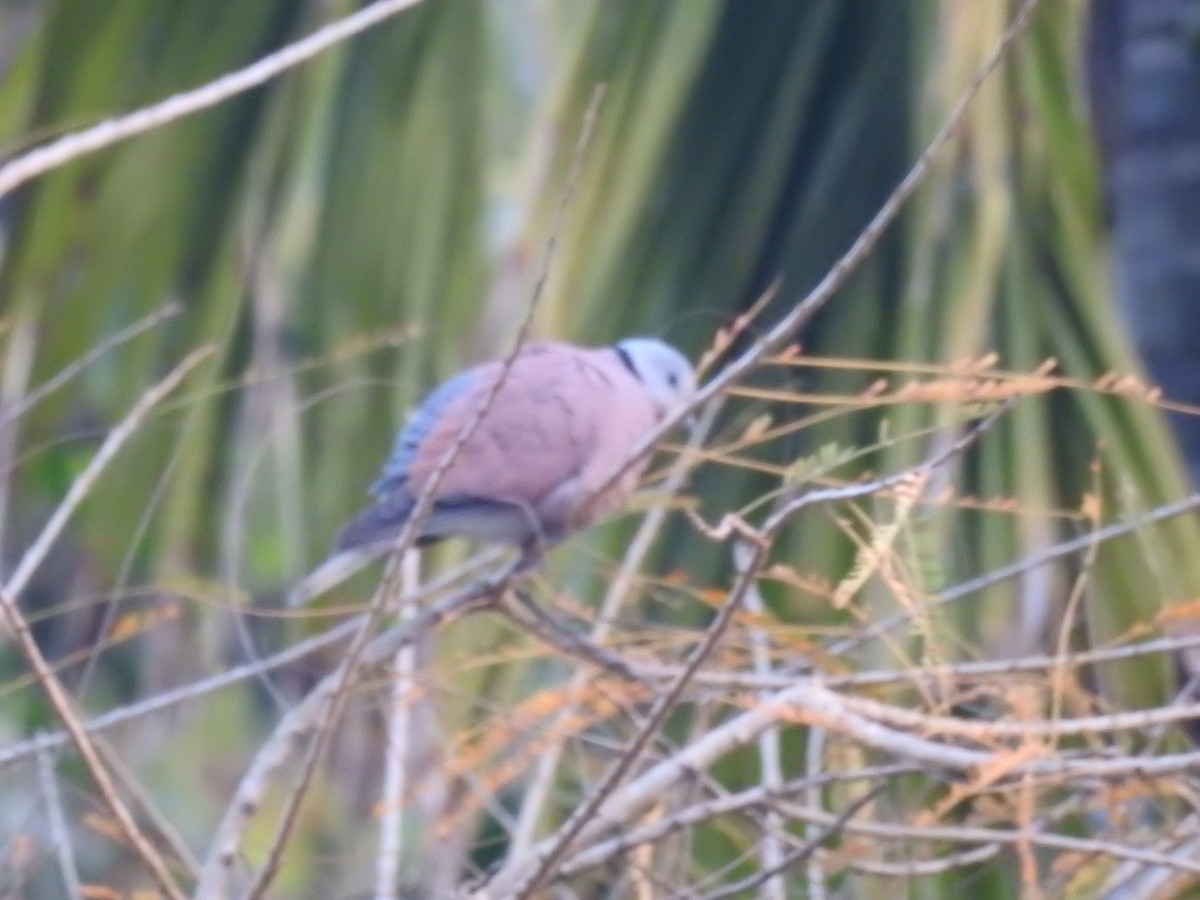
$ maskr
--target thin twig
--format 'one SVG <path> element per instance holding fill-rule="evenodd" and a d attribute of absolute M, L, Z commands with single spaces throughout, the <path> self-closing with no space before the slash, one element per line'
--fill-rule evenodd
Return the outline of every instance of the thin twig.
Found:
<path fill-rule="evenodd" d="M 50 834 L 68 897 L 82 897 L 82 888 L 69 829 L 64 812 L 53 761 L 48 750 L 37 753 L 37 771 L 46 811 Z"/>
<path fill-rule="evenodd" d="M 16 467 L 15 462 L 20 435 L 16 420 L 17 416 L 8 410 L 20 408 L 31 378 L 37 351 L 39 322 L 35 304 L 19 302 L 15 307 L 10 324 L 10 332 L 4 348 L 3 374 L 0 383 L 0 554 L 5 546 L 5 532 L 9 518 L 8 511 Z"/>
<path fill-rule="evenodd" d="M 1050 669 L 1060 666 L 1071 668 L 1144 656 L 1170 653 L 1200 645 L 1200 634 L 1156 639 L 1120 646 L 1068 653 L 1064 656 L 1050 655 L 1001 660 L 972 661 L 954 664 L 922 665 L 899 669 L 881 669 L 850 673 L 820 673 L 821 682 L 828 687 L 867 687 L 891 684 L 919 683 L 923 680 L 942 682 L 969 681 L 1002 676 L 1011 676 Z M 711 688 L 748 690 L 783 689 L 796 682 L 798 678 L 813 674 L 810 666 L 766 675 L 735 671 L 701 671 L 693 678 L 696 683 Z M 679 674 L 679 666 L 631 662 L 630 667 L 640 680 L 669 679 Z M 7 760 L 0 753 L 0 766 Z"/>
<path fill-rule="evenodd" d="M 122 799 L 104 763 L 85 729 L 71 697 L 44 657 L 18 604 L 17 598 L 76 509 L 91 490 L 102 472 L 155 406 L 178 386 L 192 369 L 211 354 L 211 347 L 204 347 L 192 352 L 164 379 L 142 395 L 122 421 L 113 429 L 83 471 L 75 480 L 33 544 L 27 549 L 13 575 L 0 591 L 0 606 L 24 656 L 79 753 L 84 765 L 125 837 L 149 870 L 161 891 L 172 899 L 184 897 L 164 860 L 139 829 L 129 809 Z"/>
<path fill-rule="evenodd" d="M 973 849 L 956 853 L 939 852 L 936 857 L 923 859 L 907 859 L 895 862 L 884 862 L 864 858 L 860 856 L 848 859 L 839 856 L 838 861 L 843 869 L 852 869 L 866 874 L 892 878 L 914 878 L 938 875 L 957 869 L 977 866 L 981 863 L 995 858 L 1000 852 L 1002 844 L 984 844 Z M 819 851 L 818 855 L 823 855 L 824 851 Z"/>
<path fill-rule="evenodd" d="M 590 639 L 593 646 L 601 646 L 607 640 L 613 624 L 636 580 L 636 575 L 650 551 L 666 519 L 667 511 L 661 502 L 645 514 L 628 547 L 620 565 L 611 579 L 597 612 Z M 537 766 L 524 793 L 514 832 L 510 840 L 509 856 L 522 856 L 533 843 L 536 831 L 551 793 L 556 773 L 566 742 L 565 736 L 546 747 L 539 755 Z M 692 451 L 702 445 L 712 428 L 721 405 L 721 397 L 706 406 L 690 436 L 686 448 L 675 461 L 661 487 L 664 496 L 674 496 L 682 487 L 697 461 Z M 576 672 L 566 690 L 569 695 L 575 695 L 583 689 L 590 675 L 585 669 Z M 556 724 L 567 720 L 577 713 L 577 704 L 572 704 L 559 713 Z M 557 730 L 552 724 L 551 731 Z"/>
<path fill-rule="evenodd" d="M 666 820 L 605 839 L 571 857 L 555 875 L 565 879 L 602 865 L 644 843 L 660 840 L 677 830 L 748 808 L 776 804 L 794 820 L 830 827 L 835 825 L 848 833 L 892 840 L 964 843 L 1013 846 L 1026 839 L 1042 847 L 1133 860 L 1185 872 L 1200 873 L 1200 862 L 1155 851 L 1112 842 L 1039 831 L 1024 835 L 1020 830 L 954 825 L 923 826 L 867 821 L 844 820 L 842 816 L 788 802 L 785 795 L 798 792 L 799 786 L 776 794 L 757 788 L 698 804 L 675 813 Z"/>
<path fill-rule="evenodd" d="M 93 363 L 112 350 L 126 343 L 163 322 L 182 313 L 183 307 L 178 302 L 167 303 L 128 326 L 96 342 L 85 352 L 50 378 L 26 394 L 20 402 L 0 411 L 0 429 L 25 413 L 42 400 L 62 387 Z"/>
<path fill-rule="evenodd" d="M 73 482 L 66 495 L 49 519 L 36 539 L 27 549 L 5 585 L 5 590 L 13 596 L 18 595 L 27 587 L 29 580 L 43 561 L 51 546 L 60 535 L 70 517 L 91 490 L 97 478 L 120 450 L 152 408 L 174 389 L 193 368 L 213 353 L 212 347 L 202 347 L 189 354 L 172 372 L 168 377 L 143 395 L 122 422 L 111 431 L 85 469 Z"/>
<path fill-rule="evenodd" d="M 1099 552 L 1099 542 L 1093 539 L 1084 553 L 1082 565 L 1074 580 L 1059 625 L 1054 655 L 1061 660 L 1067 656 L 1079 609 L 1083 602 Z M 1048 718 L 1053 722 L 1060 718 L 1065 697 L 1068 669 L 1065 664 L 1059 664 L 1051 672 L 1051 706 Z M 1095 470 L 1092 497 L 1097 505 L 1100 501 L 1099 471 Z M 1093 535 L 1100 518 L 1100 512 L 1098 508 L 1093 518 Z"/>
<path fill-rule="evenodd" d="M 376 859 L 375 900 L 389 900 L 398 894 L 404 850 L 403 819 L 410 775 L 409 762 L 414 753 L 410 741 L 414 722 L 412 694 L 417 663 L 415 641 L 400 648 L 393 658 L 390 704 L 387 717 L 387 734 L 384 779 L 380 800 L 381 813 L 379 847 Z M 402 589 L 405 597 L 415 595 L 419 587 L 419 572 L 420 556 L 416 551 L 409 551 L 402 563 Z M 406 603 L 400 612 L 401 622 L 412 620 L 415 610 L 413 603 Z"/>
<path fill-rule="evenodd" d="M 371 5 L 322 27 L 308 36 L 266 56 L 245 68 L 229 73 L 195 89 L 177 94 L 160 102 L 125 115 L 105 120 L 84 130 L 71 133 L 19 156 L 0 167 L 0 198 L 32 179 L 65 165 L 74 160 L 219 104 L 241 93 L 266 83 L 289 69 L 419 3 L 422 0 L 378 0 Z"/>
<path fill-rule="evenodd" d="M 97 750 L 121 787 L 132 797 L 141 813 L 148 821 L 148 826 L 166 846 L 189 877 L 194 878 L 198 876 L 200 864 L 175 824 L 159 809 L 151 793 L 138 781 L 126 762 L 103 737 L 92 735 Z"/>
<path fill-rule="evenodd" d="M 804 802 L 811 807 L 822 807 L 822 791 L 817 779 L 824 770 L 825 751 L 827 740 L 827 730 L 815 724 L 807 730 L 805 748 L 805 777 L 813 785 L 805 792 Z M 825 900 L 826 875 L 823 863 L 818 854 L 814 854 L 808 858 L 806 869 L 806 880 L 808 900 Z M 810 843 L 819 842 L 820 833 L 815 823 L 808 823 L 804 832 L 806 838 Z M 772 811 L 773 815 L 779 816 L 778 811 Z"/>
<path fill-rule="evenodd" d="M 771 865 L 740 881 L 725 886 L 721 889 L 704 895 L 703 900 L 717 900 L 746 893 L 774 881 L 786 888 L 786 880 L 782 876 L 788 869 L 803 863 L 815 854 L 821 845 L 841 832 L 854 815 L 883 792 L 884 786 L 880 785 L 873 788 L 855 800 L 830 823 L 824 826 L 803 845 Z M 769 892 L 764 890 L 760 896 L 769 896 Z"/>
<path fill-rule="evenodd" d="M 1161 506 L 1131 521 L 1117 523 L 1093 530 L 1084 535 L 1058 543 L 1008 566 L 1002 567 L 943 591 L 926 601 L 926 605 L 950 603 L 967 598 L 997 584 L 1010 580 L 1032 570 L 1070 556 L 1107 541 L 1134 533 L 1150 524 L 1155 524 L 1200 509 L 1200 493 L 1194 493 L 1184 498 Z M 834 643 L 827 651 L 832 655 L 844 655 L 867 641 L 881 636 L 909 621 L 909 614 L 904 612 L 874 623 L 861 633 Z"/>
<path fill-rule="evenodd" d="M 642 681 L 631 666 L 619 655 L 584 636 L 574 632 L 530 598 L 520 596 L 520 591 L 515 591 L 520 602 L 515 603 L 505 600 L 498 603 L 498 611 L 520 629 L 553 646 L 566 655 L 578 657 L 589 664 L 608 671 L 625 680 L 641 683 Z"/>
<path fill-rule="evenodd" d="M 102 731 L 170 708 L 256 677 L 264 671 L 268 671 L 293 663 L 349 638 L 361 621 L 355 617 L 269 657 L 239 665 L 228 670 L 110 711 L 87 721 L 84 725 L 89 732 Z M 70 738 L 66 732 L 58 731 L 44 734 L 0 749 L 0 769 L 31 756 L 44 749 L 52 749 L 68 745 Z M 481 562 L 489 565 L 497 561 L 498 554 L 485 553 L 468 561 L 453 571 L 423 587 L 414 602 L 440 593 L 465 576 L 478 572 Z"/>
<path fill-rule="evenodd" d="M 885 230 L 895 221 L 906 204 L 928 175 L 935 158 L 958 131 L 975 96 L 1003 60 L 1014 42 L 1026 29 L 1032 14 L 1042 0 L 1024 0 L 1014 18 L 933 137 L 908 172 L 852 244 L 811 291 L 745 352 L 696 392 L 691 401 L 665 418 L 627 458 L 626 462 L 612 472 L 597 488 L 596 494 L 600 495 L 619 479 L 632 462 L 646 452 L 694 411 L 748 374 L 766 357 L 785 348 L 798 330 L 823 307 L 874 249 Z"/>
<path fill-rule="evenodd" d="M 279 826 L 264 863 L 248 894 L 248 898 L 258 898 L 268 888 L 277 870 L 280 857 L 325 747 L 339 719 L 347 692 L 359 673 L 361 657 L 371 635 L 387 608 L 389 599 L 396 596 L 399 560 L 414 546 L 425 518 L 433 508 L 437 488 L 467 443 L 480 426 L 499 394 L 528 339 L 554 257 L 561 223 L 581 174 L 584 151 L 589 143 L 605 89 L 598 84 L 584 117 L 575 151 L 575 159 L 558 206 L 543 259 L 543 267 L 511 350 L 502 362 L 496 378 L 484 393 L 477 407 L 424 483 L 414 502 L 409 516 L 395 539 L 386 570 L 368 610 L 348 649 L 345 661 L 335 674 L 337 684 L 318 714 L 324 719 L 315 736 L 311 750 L 285 803 Z"/>
<path fill-rule="evenodd" d="M 789 864 L 781 840 L 785 825 L 782 817 L 775 809 L 768 809 L 763 820 L 763 834 L 759 843 L 762 871 L 775 873 L 750 887 L 762 886 L 761 897 L 765 900 L 787 900 L 787 881 L 782 874 Z M 753 670 L 757 675 L 768 676 L 773 668 L 768 637 L 760 623 L 766 619 L 767 607 L 756 584 L 751 584 L 746 593 L 744 604 L 751 617 L 749 636 Z M 780 731 L 777 727 L 763 730 L 757 739 L 761 786 L 768 791 L 778 790 L 784 783 L 781 760 Z M 741 571 L 749 564 L 748 548 L 741 541 L 734 541 L 733 548 L 735 569 Z M 809 871 L 809 900 L 823 900 L 823 880 Z M 813 758 L 813 747 L 823 743 L 821 730 L 812 728 L 807 737 L 806 756 Z M 819 772 L 819 767 L 809 764 L 805 775 L 811 778 Z M 814 789 L 807 799 L 820 796 L 819 789 Z M 819 750 L 815 754 L 818 765 L 822 754 Z M 814 833 L 809 835 L 810 842 L 816 838 Z"/>
<path fill-rule="evenodd" d="M 203 865 L 196 898 L 222 898 L 228 895 L 226 880 L 237 859 L 243 834 L 251 817 L 257 812 L 271 777 L 286 761 L 298 743 L 315 731 L 324 731 L 324 714 L 332 697 L 344 682 L 348 661 L 344 660 L 336 670 L 328 675 L 282 718 L 269 738 L 259 749 L 243 777 L 215 833 L 208 856 Z M 400 624 L 374 638 L 361 654 L 360 666 L 380 665 L 417 637 L 434 629 L 447 620 L 493 603 L 496 595 L 506 589 L 511 577 L 511 567 L 507 567 L 422 608 L 416 617 Z M 356 634 L 361 627 L 361 619 L 354 622 Z M 257 889 L 263 887 L 260 877 Z"/>

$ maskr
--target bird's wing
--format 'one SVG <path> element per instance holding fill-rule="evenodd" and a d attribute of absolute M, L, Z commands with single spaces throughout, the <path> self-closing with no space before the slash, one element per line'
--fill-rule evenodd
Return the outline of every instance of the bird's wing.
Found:
<path fill-rule="evenodd" d="M 383 498 L 404 484 L 408 477 L 408 471 L 424 439 L 437 424 L 453 401 L 468 391 L 473 383 L 479 378 L 481 368 L 477 367 L 462 372 L 444 382 L 427 396 L 421 404 L 410 416 L 398 433 L 392 452 L 383 467 L 380 477 L 370 488 L 370 493 L 377 498 Z"/>
<path fill-rule="evenodd" d="M 529 348 L 515 359 L 478 426 L 439 483 L 436 497 L 470 497 L 514 503 L 534 510 L 546 495 L 582 470 L 596 443 L 596 429 L 607 413 L 610 392 L 606 379 L 589 364 L 588 351 L 562 344 L 541 344 Z M 479 368 L 478 377 L 449 401 L 436 421 L 429 427 L 408 463 L 409 490 L 418 492 L 488 396 L 503 368 L 499 362 Z"/>

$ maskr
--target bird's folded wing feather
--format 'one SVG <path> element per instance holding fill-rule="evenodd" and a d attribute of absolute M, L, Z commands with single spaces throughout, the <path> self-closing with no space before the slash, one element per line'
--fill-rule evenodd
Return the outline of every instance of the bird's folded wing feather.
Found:
<path fill-rule="evenodd" d="M 578 349 L 557 345 L 541 345 L 528 350 L 515 360 L 477 427 L 439 483 L 436 497 L 474 497 L 536 505 L 540 499 L 583 469 L 595 447 L 597 431 L 610 406 L 610 384 Z M 496 362 L 475 370 L 476 376 L 447 402 L 436 421 L 431 424 L 407 465 L 408 490 L 418 493 L 488 396 L 503 367 Z"/>

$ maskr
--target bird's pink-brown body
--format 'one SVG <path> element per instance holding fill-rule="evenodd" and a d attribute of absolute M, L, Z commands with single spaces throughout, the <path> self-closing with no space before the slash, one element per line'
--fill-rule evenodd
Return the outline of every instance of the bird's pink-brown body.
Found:
<path fill-rule="evenodd" d="M 507 370 L 499 360 L 468 369 L 439 386 L 415 410 L 397 436 L 395 446 L 371 492 L 374 501 L 341 529 L 336 551 L 293 590 L 288 601 L 298 606 L 389 551 L 415 512 L 417 498 L 426 490 L 466 427 L 483 407 L 485 412 L 431 491 L 429 508 L 416 526 L 417 545 L 455 536 L 521 547 L 525 565 L 570 533 L 609 515 L 632 494 L 648 459 L 629 460 L 663 417 L 687 402 L 695 390 L 695 377 L 691 364 L 678 350 L 654 338 L 629 337 L 610 347 L 592 348 L 549 342 L 523 347 Z"/>
<path fill-rule="evenodd" d="M 612 348 L 580 348 L 555 342 L 528 346 L 515 358 L 482 418 L 442 476 L 432 494 L 435 504 L 424 539 L 438 539 L 443 531 L 510 543 L 547 545 L 610 514 L 628 498 L 647 462 L 644 458 L 628 468 L 603 493 L 598 490 L 654 426 L 660 416 L 641 382 Z M 347 526 L 339 543 L 342 548 L 392 538 L 407 516 L 407 510 L 429 482 L 467 424 L 486 401 L 504 367 L 499 360 L 469 370 L 449 396 L 405 447 L 399 445 L 392 459 L 400 461 L 373 489 L 378 501 Z"/>

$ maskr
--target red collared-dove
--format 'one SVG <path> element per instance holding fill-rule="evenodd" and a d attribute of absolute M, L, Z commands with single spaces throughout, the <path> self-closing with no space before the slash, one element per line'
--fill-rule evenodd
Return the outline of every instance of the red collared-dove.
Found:
<path fill-rule="evenodd" d="M 517 355 L 485 413 L 433 490 L 431 508 L 417 529 L 418 546 L 454 536 L 520 546 L 529 562 L 567 535 L 612 513 L 628 498 L 648 460 L 638 460 L 602 493 L 596 493 L 665 415 L 686 402 L 696 388 L 692 366 L 680 352 L 656 338 L 629 338 L 612 347 L 590 348 L 550 342 L 529 345 Z M 392 453 L 371 491 L 375 501 L 349 522 L 339 534 L 336 553 L 292 592 L 291 603 L 304 602 L 388 551 L 405 525 L 422 490 L 483 404 L 504 368 L 498 361 L 471 368 L 442 384 L 417 408 L 399 434 Z"/>

